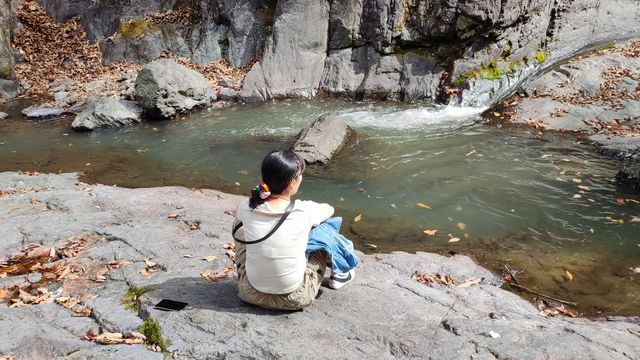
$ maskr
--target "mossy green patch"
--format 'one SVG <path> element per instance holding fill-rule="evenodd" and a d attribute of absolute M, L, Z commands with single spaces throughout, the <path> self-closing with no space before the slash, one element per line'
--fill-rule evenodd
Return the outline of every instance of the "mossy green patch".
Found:
<path fill-rule="evenodd" d="M 460 75 L 460 76 L 456 81 L 456 85 L 458 86 L 462 85 L 465 81 L 470 80 L 478 79 L 478 78 L 492 81 L 501 79 L 505 74 L 503 70 L 499 67 L 496 61 L 493 61 L 485 65 L 482 65 L 480 69 L 476 69 L 468 71 Z"/>
<path fill-rule="evenodd" d="M 121 305 L 123 305 L 126 309 L 136 313 L 140 312 L 140 309 L 138 301 L 142 295 L 153 290 L 152 288 L 146 287 L 132 287 L 126 291 L 121 300 Z"/>
<path fill-rule="evenodd" d="M 0 66 L 0 78 L 7 79 L 11 77 L 12 72 L 12 68 L 9 66 Z"/>
<path fill-rule="evenodd" d="M 120 24 L 120 32 L 124 38 L 129 39 L 137 39 L 143 37 L 147 33 L 149 29 L 149 24 L 147 20 L 137 18 L 125 23 Z"/>
<path fill-rule="evenodd" d="M 162 352 L 166 352 L 169 345 L 170 345 L 170 341 L 162 337 L 162 330 L 160 324 L 155 320 L 150 317 L 148 317 L 140 327 L 139 329 L 142 334 L 146 337 L 149 344 L 158 346 Z"/>
<path fill-rule="evenodd" d="M 547 61 L 549 57 L 549 54 L 545 52 L 541 51 L 538 51 L 534 57 L 536 64 L 536 65 L 540 65 Z"/>

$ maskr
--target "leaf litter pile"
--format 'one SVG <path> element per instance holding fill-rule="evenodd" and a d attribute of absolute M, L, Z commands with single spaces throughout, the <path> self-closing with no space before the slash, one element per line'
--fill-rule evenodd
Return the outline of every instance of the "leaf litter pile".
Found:
<path fill-rule="evenodd" d="M 603 81 L 598 92 L 594 94 L 581 90 L 562 94 L 557 94 L 553 92 L 542 92 L 533 94 L 532 98 L 549 98 L 564 104 L 581 105 L 593 105 L 614 111 L 624 109 L 628 100 L 640 101 L 640 86 L 632 90 L 626 89 L 620 83 L 626 78 L 636 81 L 640 81 L 640 74 L 629 69 L 617 68 L 610 68 L 601 74 Z M 593 119 L 583 121 L 597 132 L 605 132 L 617 135 L 629 135 L 640 134 L 640 125 L 633 122 L 631 117 L 625 117 L 608 122 Z M 640 58 L 640 41 L 634 41 L 622 47 L 618 47 L 590 53 L 576 59 L 579 60 L 596 55 L 600 56 L 609 53 L 618 53 L 629 58 Z M 520 99 L 517 95 L 502 102 L 503 113 L 494 113 L 496 118 L 514 121 L 517 117 L 516 113 L 511 108 L 516 105 Z M 528 125 L 542 131 L 546 129 L 547 125 L 543 120 L 534 121 L 530 119 L 526 121 Z M 549 116 L 559 118 L 568 113 L 567 109 L 557 109 Z M 570 80 L 565 83 L 560 83 L 558 87 L 565 87 Z"/>
<path fill-rule="evenodd" d="M 89 43 L 86 32 L 80 23 L 80 17 L 75 17 L 62 24 L 56 23 L 35 0 L 26 0 L 18 11 L 18 17 L 23 27 L 13 40 L 13 48 L 21 55 L 23 62 L 16 65 L 16 74 L 19 81 L 29 85 L 25 95 L 39 95 L 50 96 L 50 92 L 55 91 L 54 80 L 68 80 L 67 90 L 73 92 L 73 102 L 78 102 L 90 95 L 98 92 L 102 95 L 113 95 L 122 93 L 125 89 L 124 80 L 127 73 L 140 71 L 142 65 L 128 61 L 116 61 L 109 65 L 103 65 L 99 42 Z M 232 68 L 225 59 L 205 65 L 194 64 L 188 59 L 175 56 L 167 51 L 161 57 L 173 59 L 177 62 L 203 74 L 210 84 L 218 90 L 221 77 L 225 77 L 235 89 L 239 88 L 246 74 L 256 60 L 240 68 Z M 153 24 L 175 23 L 179 25 L 189 21 L 191 12 L 182 10 L 147 15 L 148 20 Z M 85 90 L 82 85 L 95 80 L 105 80 L 107 90 L 101 89 Z M 128 86 L 133 83 L 134 78 L 129 80 Z"/>
<path fill-rule="evenodd" d="M 83 259 L 81 255 L 94 244 L 106 239 L 102 236 L 95 234 L 83 234 L 83 235 L 71 237 L 59 246 L 48 246 L 37 244 L 28 245 L 18 254 L 0 260 L 0 278 L 24 276 L 26 281 L 7 288 L 0 287 L 0 302 L 12 307 L 20 307 L 39 304 L 55 303 L 72 311 L 72 316 L 78 316 L 85 317 L 91 315 L 91 309 L 82 303 L 96 296 L 90 291 L 99 288 L 109 272 L 132 262 L 124 260 L 102 264 L 96 261 Z"/>
<path fill-rule="evenodd" d="M 432 275 L 416 271 L 412 274 L 411 279 L 415 280 L 423 284 L 430 285 L 434 284 L 438 285 L 453 286 L 461 288 L 479 284 L 485 279 L 483 278 L 471 278 L 464 282 L 460 283 L 456 282 L 450 275 L 438 273 Z"/>

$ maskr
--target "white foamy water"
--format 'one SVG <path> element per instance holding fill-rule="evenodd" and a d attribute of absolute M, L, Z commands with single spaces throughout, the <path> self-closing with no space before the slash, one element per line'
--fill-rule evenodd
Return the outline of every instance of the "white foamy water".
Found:
<path fill-rule="evenodd" d="M 362 127 L 398 130 L 417 130 L 436 127 L 459 127 L 473 123 L 486 108 L 478 107 L 463 107 L 445 106 L 447 107 L 429 108 L 424 107 L 412 109 L 389 111 L 372 110 L 358 111 L 347 113 L 341 115 L 349 125 L 357 129 Z"/>

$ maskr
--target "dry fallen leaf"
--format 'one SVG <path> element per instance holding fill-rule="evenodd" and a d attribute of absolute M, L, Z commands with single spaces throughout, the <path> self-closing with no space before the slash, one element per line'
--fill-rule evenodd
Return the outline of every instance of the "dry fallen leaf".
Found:
<path fill-rule="evenodd" d="M 149 268 L 155 267 L 156 263 L 147 258 L 144 258 L 144 261 Z"/>
<path fill-rule="evenodd" d="M 464 223 L 460 222 L 456 224 L 456 225 L 459 229 L 464 230 L 466 226 Z"/>
<path fill-rule="evenodd" d="M 625 203 L 625 199 L 617 199 L 615 200 L 616 204 L 620 205 L 624 205 Z"/>
<path fill-rule="evenodd" d="M 175 219 L 179 216 L 177 215 L 179 214 L 173 213 L 167 216 L 170 219 Z"/>
<path fill-rule="evenodd" d="M 209 256 L 205 256 L 200 259 L 210 262 L 217 260 L 217 256 L 211 255 Z"/>
<path fill-rule="evenodd" d="M 364 244 L 366 247 L 372 250 L 377 249 L 377 245 L 368 243 L 369 244 Z"/>
<path fill-rule="evenodd" d="M 480 284 L 483 279 L 481 278 L 472 278 L 456 286 L 462 288 L 474 285 Z"/>
<path fill-rule="evenodd" d="M 430 209 L 432 208 L 428 205 L 424 203 L 417 203 L 417 206 L 421 208 Z"/>
<path fill-rule="evenodd" d="M 566 270 L 563 276 L 564 276 L 564 278 L 568 281 L 572 281 L 574 277 L 572 273 L 567 270 Z"/>
<path fill-rule="evenodd" d="M 363 215 L 359 214 L 354 218 L 354 222 L 357 222 L 361 221 L 362 217 L 362 216 Z"/>
<path fill-rule="evenodd" d="M 452 237 L 454 238 L 450 238 L 448 242 L 451 243 L 457 242 L 461 240 L 457 237 Z"/>
<path fill-rule="evenodd" d="M 422 232 L 429 236 L 435 236 L 435 234 L 439 231 L 435 229 L 427 229 Z"/>

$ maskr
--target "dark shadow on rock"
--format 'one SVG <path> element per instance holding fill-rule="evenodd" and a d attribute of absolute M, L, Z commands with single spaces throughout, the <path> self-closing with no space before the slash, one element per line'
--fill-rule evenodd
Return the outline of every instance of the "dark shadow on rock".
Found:
<path fill-rule="evenodd" d="M 286 315 L 292 313 L 288 311 L 277 311 L 267 310 L 245 303 L 238 297 L 237 290 L 237 280 L 234 278 L 228 278 L 216 283 L 208 281 L 200 277 L 196 278 L 191 277 L 189 278 L 174 278 L 158 284 L 151 285 L 153 290 L 149 295 L 155 303 L 161 299 L 169 299 L 178 301 L 187 302 L 189 307 L 234 313 L 246 313 L 258 315 Z"/>

